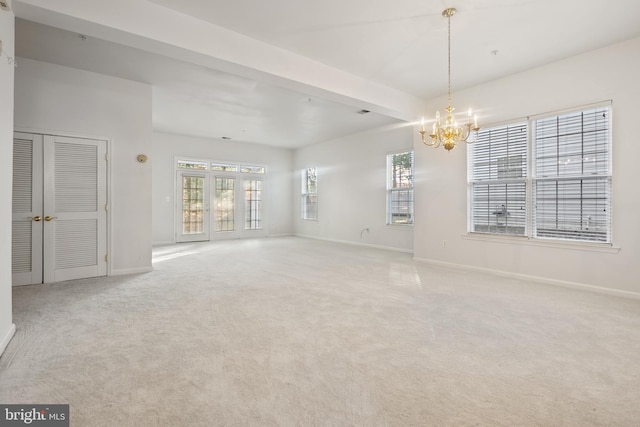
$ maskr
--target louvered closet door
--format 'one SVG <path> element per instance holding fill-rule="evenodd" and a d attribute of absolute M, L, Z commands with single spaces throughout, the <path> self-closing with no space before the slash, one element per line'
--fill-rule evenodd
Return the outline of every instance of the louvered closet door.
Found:
<path fill-rule="evenodd" d="M 44 282 L 54 282 L 73 279 L 106 275 L 107 264 L 106 257 L 106 141 L 44 135 L 44 141 L 44 278 Z"/>
<path fill-rule="evenodd" d="M 42 189 L 43 177 L 42 173 L 43 157 L 42 147 L 43 142 L 42 135 L 15 133 L 14 138 L 13 163 L 13 186 L 12 207 L 13 211 L 12 226 L 12 285 L 24 285 L 42 283 L 43 279 L 42 247 L 43 237 L 43 196 Z"/>

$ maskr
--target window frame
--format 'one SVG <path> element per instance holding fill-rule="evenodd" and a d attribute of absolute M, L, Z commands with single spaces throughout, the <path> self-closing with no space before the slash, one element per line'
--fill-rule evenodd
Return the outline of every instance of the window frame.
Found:
<path fill-rule="evenodd" d="M 412 227 L 415 222 L 415 179 L 415 153 L 413 148 L 386 153 L 386 226 Z M 410 152 L 411 160 L 411 165 L 409 177 L 410 182 L 409 186 L 404 187 L 402 186 L 394 187 L 393 170 L 393 160 L 394 156 L 402 155 Z M 408 205 L 407 222 L 393 222 L 394 210 L 392 205 L 396 199 L 393 194 L 402 192 L 408 192 L 409 196 Z"/>
<path fill-rule="evenodd" d="M 483 232 L 474 230 L 474 185 L 478 183 L 473 177 L 474 171 L 474 149 L 473 144 L 468 145 L 467 153 L 468 179 L 468 236 L 506 239 L 512 241 L 523 240 L 554 245 L 565 244 L 573 246 L 612 247 L 614 243 L 612 206 L 613 180 L 612 154 L 613 146 L 613 108 L 611 100 L 532 116 L 526 118 L 496 123 L 489 126 L 484 130 L 493 129 L 520 122 L 525 122 L 527 134 L 526 151 L 527 156 L 525 181 L 526 190 L 525 214 L 526 218 L 524 235 L 490 232 Z M 606 170 L 597 174 L 588 175 L 582 174 L 571 174 L 566 176 L 548 177 L 538 177 L 538 164 L 541 160 L 538 154 L 538 124 L 540 120 L 580 114 L 599 109 L 607 110 L 606 125 L 606 137 L 604 141 L 606 145 Z M 592 233 L 584 232 L 582 236 L 572 238 L 555 236 L 542 236 L 538 235 L 537 211 L 540 201 L 536 193 L 537 189 L 542 182 L 560 181 L 604 181 L 606 187 L 604 200 L 606 239 L 586 238 Z M 580 134 L 583 142 L 586 133 L 582 127 Z M 584 193 L 580 192 L 580 201 L 585 199 Z M 558 146 L 559 150 L 568 146 Z M 561 235 L 562 231 L 555 233 Z M 573 235 L 578 236 L 579 231 Z"/>

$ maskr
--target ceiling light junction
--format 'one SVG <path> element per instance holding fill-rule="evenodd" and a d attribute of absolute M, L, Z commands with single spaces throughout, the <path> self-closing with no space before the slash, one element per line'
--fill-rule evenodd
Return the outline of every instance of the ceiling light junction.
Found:
<path fill-rule="evenodd" d="M 447 8 L 441 14 L 448 19 L 448 105 L 446 109 L 447 113 L 443 123 L 441 122 L 439 110 L 436 113 L 436 118 L 432 128 L 429 141 L 425 138 L 426 132 L 424 125 L 424 118 L 422 119 L 420 132 L 423 144 L 437 149 L 441 145 L 448 151 L 452 150 L 459 142 L 472 143 L 477 139 L 478 132 L 480 128 L 477 122 L 477 115 L 473 114 L 471 109 L 469 109 L 467 123 L 463 125 L 458 125 L 453 115 L 454 107 L 451 106 L 451 18 L 456 12 L 456 8 Z"/>

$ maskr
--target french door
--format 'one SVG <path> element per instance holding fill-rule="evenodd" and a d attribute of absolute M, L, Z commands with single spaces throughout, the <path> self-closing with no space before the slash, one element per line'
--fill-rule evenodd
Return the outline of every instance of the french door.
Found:
<path fill-rule="evenodd" d="M 89 139 L 22 133 L 14 133 L 12 248 L 12 273 L 13 285 L 35 284 L 107 275 L 107 194 L 106 141 Z"/>
<path fill-rule="evenodd" d="M 226 239 L 239 238 L 241 231 L 239 217 L 239 210 L 236 206 L 237 196 L 237 179 L 235 176 L 223 175 L 214 175 L 213 178 L 215 185 L 211 195 L 213 201 L 214 211 L 214 215 L 213 224 L 214 234 L 213 238 L 217 240 Z"/>
<path fill-rule="evenodd" d="M 217 240 L 253 237 L 262 237 L 266 235 L 263 218 L 263 179 L 245 174 L 237 173 L 210 173 L 206 171 L 194 171 L 178 170 L 176 184 L 177 192 L 176 196 L 178 201 L 176 241 L 181 242 Z"/>
<path fill-rule="evenodd" d="M 212 239 L 216 240 L 236 238 L 259 237 L 266 235 L 263 220 L 263 179 L 235 174 L 213 175 L 215 185 L 211 195 L 213 202 L 214 210 L 213 227 L 214 231 Z"/>
<path fill-rule="evenodd" d="M 205 241 L 209 239 L 209 225 L 210 221 L 209 216 L 209 177 L 207 172 L 185 171 L 177 171 L 177 193 L 176 197 L 178 201 L 178 226 L 176 238 L 177 242 Z"/>

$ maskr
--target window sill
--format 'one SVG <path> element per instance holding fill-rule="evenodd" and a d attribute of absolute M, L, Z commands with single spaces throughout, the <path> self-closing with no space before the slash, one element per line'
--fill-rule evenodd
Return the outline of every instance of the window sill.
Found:
<path fill-rule="evenodd" d="M 387 227 L 401 229 L 409 229 L 413 228 L 414 224 L 412 223 L 410 224 L 386 224 Z"/>
<path fill-rule="evenodd" d="M 574 242 L 570 241 L 532 238 L 521 236 L 496 235 L 484 233 L 469 233 L 462 235 L 463 240 L 483 241 L 500 243 L 524 245 L 542 247 L 562 249 L 567 249 L 605 253 L 618 254 L 622 249 L 611 244 L 605 243 Z"/>

